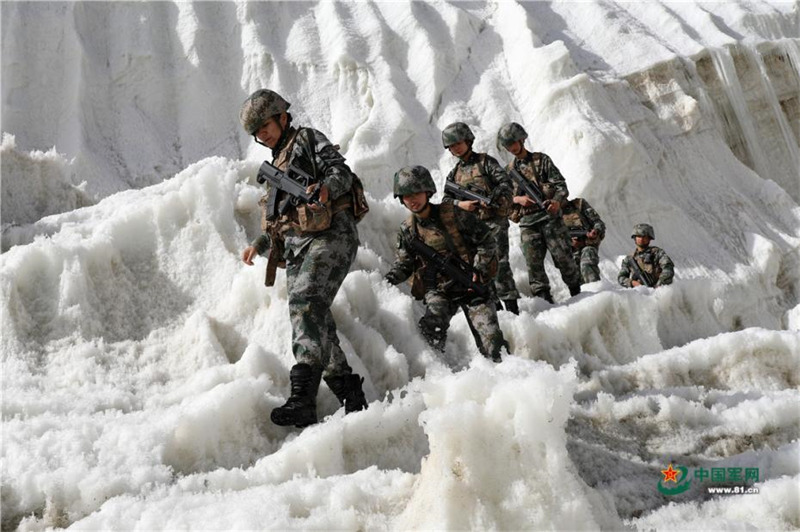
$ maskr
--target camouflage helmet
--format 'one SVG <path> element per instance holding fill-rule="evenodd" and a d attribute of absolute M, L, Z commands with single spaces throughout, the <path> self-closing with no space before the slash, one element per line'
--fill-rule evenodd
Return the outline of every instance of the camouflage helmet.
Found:
<path fill-rule="evenodd" d="M 497 142 L 498 146 L 502 146 L 503 148 L 507 148 L 516 141 L 523 141 L 528 138 L 528 135 L 524 128 L 519 124 L 515 122 L 510 122 L 499 129 L 497 136 Z"/>
<path fill-rule="evenodd" d="M 461 141 L 465 141 L 471 145 L 475 137 L 468 125 L 462 122 L 456 122 L 449 125 L 443 130 L 442 135 L 443 146 L 446 148 Z"/>
<path fill-rule="evenodd" d="M 631 238 L 635 238 L 637 236 L 644 237 L 648 237 L 651 239 L 655 239 L 653 227 L 651 225 L 643 223 L 635 224 Z"/>
<path fill-rule="evenodd" d="M 397 171 L 394 176 L 394 197 L 402 200 L 402 196 L 413 194 L 420 192 L 428 192 L 432 194 L 436 193 L 436 188 L 432 177 L 429 171 L 425 167 L 417 165 L 418 166 L 404 167 Z"/>
<path fill-rule="evenodd" d="M 276 92 L 266 89 L 259 89 L 250 95 L 243 103 L 239 115 L 240 121 L 245 130 L 251 135 L 255 135 L 263 126 L 270 117 L 287 111 L 291 104 L 285 100 Z"/>

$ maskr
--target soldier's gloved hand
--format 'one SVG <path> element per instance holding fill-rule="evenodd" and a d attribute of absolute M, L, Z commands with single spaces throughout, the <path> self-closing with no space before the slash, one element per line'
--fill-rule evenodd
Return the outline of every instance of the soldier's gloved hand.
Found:
<path fill-rule="evenodd" d="M 388 282 L 393 285 L 396 285 L 400 283 L 399 279 L 398 279 L 396 274 L 394 272 L 390 271 L 384 277 L 384 279 Z"/>

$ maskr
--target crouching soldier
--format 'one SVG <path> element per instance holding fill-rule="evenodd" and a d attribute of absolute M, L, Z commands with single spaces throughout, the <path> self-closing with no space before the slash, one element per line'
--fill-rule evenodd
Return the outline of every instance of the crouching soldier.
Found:
<path fill-rule="evenodd" d="M 498 271 L 493 281 L 497 296 L 505 305 L 505 309 L 515 314 L 519 314 L 518 303 L 519 296 L 509 262 L 509 225 L 508 216 L 511 205 L 511 184 L 508 176 L 499 163 L 487 153 L 475 153 L 472 148 L 475 137 L 468 125 L 462 122 L 457 122 L 447 126 L 442 133 L 443 146 L 459 160 L 446 178 L 448 182 L 471 191 L 477 192 L 490 200 L 490 202 L 460 198 L 447 186 L 443 197 L 452 199 L 455 205 L 461 209 L 475 213 L 489 228 L 497 246 Z"/>
<path fill-rule="evenodd" d="M 599 245 L 605 235 L 605 225 L 598 214 L 584 198 L 576 198 L 562 204 L 562 218 L 570 233 L 573 251 L 573 258 L 580 271 L 583 284 L 600 280 L 599 261 Z"/>
<path fill-rule="evenodd" d="M 633 254 L 625 257 L 622 262 L 618 277 L 619 284 L 626 287 L 633 287 L 642 285 L 653 287 L 671 284 L 674 276 L 674 266 L 672 261 L 665 251 L 657 247 L 650 246 L 650 241 L 654 239 L 654 230 L 650 224 L 636 224 L 631 237 L 635 240 L 636 248 Z"/>
<path fill-rule="evenodd" d="M 286 403 L 272 411 L 271 418 L 276 425 L 303 427 L 317 422 L 316 399 L 321 377 L 344 406 L 347 413 L 368 408 L 362 388 L 363 378 L 353 373 L 339 344 L 331 304 L 355 257 L 359 242 L 354 211 L 354 185 L 358 178 L 351 172 L 344 159 L 323 133 L 310 128 L 294 127 L 288 109 L 290 104 L 274 91 L 262 89 L 253 93 L 242 105 L 239 118 L 244 128 L 257 142 L 271 149 L 274 166 L 284 173 L 288 167 L 298 168 L 313 177 L 314 182 L 307 189 L 318 194 L 319 202 L 315 205 L 293 203 L 286 191 L 270 186 L 262 204 L 262 235 L 243 251 L 242 260 L 250 266 L 256 254 L 269 255 L 266 285 L 271 286 L 274 281 L 276 267 L 285 267 L 288 289 L 288 308 L 292 331 L 292 350 L 297 363 L 290 370 L 291 394 Z"/>
<path fill-rule="evenodd" d="M 507 171 L 514 183 L 513 206 L 510 219 L 519 224 L 522 250 L 528 267 L 529 283 L 533 295 L 553 303 L 549 281 L 544 266 L 546 253 L 550 251 L 552 258 L 572 296 L 581 292 L 581 274 L 572 257 L 571 239 L 561 216 L 561 207 L 569 195 L 565 179 L 547 154 L 539 152 L 529 152 L 523 144 L 529 135 L 519 123 L 512 122 L 502 127 L 498 133 L 497 143 L 513 155 L 515 159 L 507 165 Z M 531 184 L 538 190 L 543 208 L 525 191 Z"/>
<path fill-rule="evenodd" d="M 450 321 L 460 307 L 465 312 L 468 323 L 480 351 L 484 356 L 496 362 L 501 361 L 501 350 L 505 344 L 491 290 L 485 285 L 490 282 L 496 270 L 496 243 L 486 224 L 470 212 L 458 208 L 450 201 L 446 200 L 440 204 L 431 204 L 428 199 L 437 191 L 429 171 L 421 166 L 401 168 L 394 176 L 394 194 L 412 214 L 402 223 L 399 231 L 395 263 L 385 277 L 389 283 L 396 285 L 412 276 L 412 296 L 425 301 L 426 312 L 419 322 L 420 332 L 433 348 L 443 353 Z"/>

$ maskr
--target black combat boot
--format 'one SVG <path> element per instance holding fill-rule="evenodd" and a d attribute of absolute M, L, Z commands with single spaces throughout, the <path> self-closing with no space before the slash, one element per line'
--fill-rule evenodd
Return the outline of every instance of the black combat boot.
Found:
<path fill-rule="evenodd" d="M 519 315 L 518 301 L 515 299 L 510 299 L 506 300 L 503 300 L 504 305 L 506 310 L 514 314 Z"/>
<path fill-rule="evenodd" d="M 284 405 L 273 409 L 271 416 L 272 422 L 280 426 L 294 426 L 301 428 L 317 423 L 316 406 L 316 397 L 321 377 L 321 368 L 312 368 L 309 364 L 299 363 L 292 367 L 290 372 L 291 394 Z"/>
<path fill-rule="evenodd" d="M 368 407 L 362 387 L 363 378 L 356 374 L 328 377 L 324 378 L 325 382 L 338 399 L 341 405 L 345 407 L 346 414 L 367 409 Z"/>
<path fill-rule="evenodd" d="M 572 286 L 569 286 L 570 295 L 573 296 L 577 295 L 577 294 L 581 293 L 581 286 L 580 284 Z"/>
<path fill-rule="evenodd" d="M 549 290 L 544 290 L 542 291 L 536 292 L 532 295 L 535 297 L 538 297 L 543 299 L 549 303 L 554 305 L 554 301 L 552 296 Z"/>

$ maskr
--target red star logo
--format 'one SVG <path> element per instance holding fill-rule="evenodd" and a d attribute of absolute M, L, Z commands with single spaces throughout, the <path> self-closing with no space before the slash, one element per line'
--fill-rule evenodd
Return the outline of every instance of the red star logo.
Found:
<path fill-rule="evenodd" d="M 672 481 L 676 483 L 679 481 L 677 477 L 680 471 L 673 468 L 671 463 L 667 470 L 661 470 L 661 472 L 664 476 L 663 482 Z"/>

